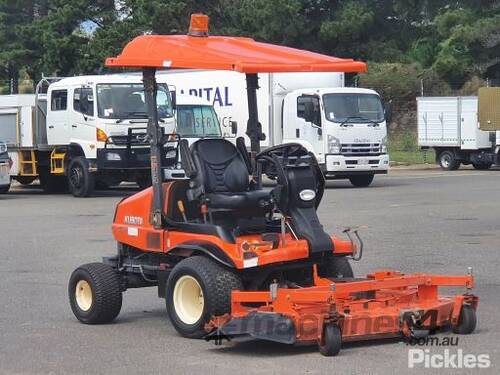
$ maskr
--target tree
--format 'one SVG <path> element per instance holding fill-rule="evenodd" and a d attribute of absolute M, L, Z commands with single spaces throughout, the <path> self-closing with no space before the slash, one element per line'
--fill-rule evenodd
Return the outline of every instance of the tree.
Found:
<path fill-rule="evenodd" d="M 18 93 L 18 88 L 19 72 L 23 66 L 28 65 L 33 59 L 35 54 L 31 44 L 26 42 L 24 32 L 32 21 L 35 13 L 35 2 L 32 0 L 0 0 L 0 65 L 3 69 L 4 75 L 9 81 L 11 85 L 10 89 L 11 93 Z"/>

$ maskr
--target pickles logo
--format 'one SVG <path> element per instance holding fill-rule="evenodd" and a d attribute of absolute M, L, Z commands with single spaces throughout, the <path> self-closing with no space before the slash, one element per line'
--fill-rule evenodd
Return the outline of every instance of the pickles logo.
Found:
<path fill-rule="evenodd" d="M 462 349 L 455 351 L 446 348 L 442 353 L 431 353 L 430 349 L 409 349 L 408 354 L 408 367 L 411 368 L 423 367 L 424 368 L 439 369 L 446 368 L 457 369 L 489 368 L 491 365 L 490 355 L 486 354 L 478 354 L 464 353 Z"/>

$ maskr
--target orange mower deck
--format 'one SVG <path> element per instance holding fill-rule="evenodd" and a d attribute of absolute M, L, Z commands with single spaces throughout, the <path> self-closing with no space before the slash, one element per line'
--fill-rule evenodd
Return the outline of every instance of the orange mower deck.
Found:
<path fill-rule="evenodd" d="M 299 343 L 322 343 L 325 339 L 324 334 L 326 325 L 332 324 L 340 329 L 342 341 L 352 341 L 399 336 L 417 337 L 430 331 L 447 326 L 458 327 L 462 306 L 469 305 L 476 311 L 479 299 L 468 292 L 474 285 L 473 275 L 459 276 L 446 276 L 427 274 L 418 274 L 406 275 L 393 271 L 380 271 L 368 275 L 366 279 L 356 279 L 337 282 L 327 279 L 315 277 L 315 286 L 307 288 L 293 289 L 273 287 L 267 292 L 233 291 L 231 314 L 213 318 L 206 328 L 215 335 L 222 334 L 227 336 L 248 334 L 257 338 L 290 344 Z M 468 291 L 462 295 L 448 296 L 438 294 L 438 287 L 461 287 L 466 287 Z"/>

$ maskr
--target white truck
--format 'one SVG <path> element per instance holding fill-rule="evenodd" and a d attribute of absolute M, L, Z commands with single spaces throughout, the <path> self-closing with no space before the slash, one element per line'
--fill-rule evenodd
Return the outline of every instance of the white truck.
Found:
<path fill-rule="evenodd" d="M 436 154 L 436 162 L 444 170 L 457 170 L 461 164 L 467 165 L 471 163 L 476 170 L 489 169 L 493 164 L 497 163 L 498 151 L 500 144 L 500 131 L 481 131 L 478 119 L 478 97 L 474 96 L 466 97 L 455 96 L 457 97 L 417 97 L 418 133 L 418 144 L 421 149 L 434 149 Z"/>
<path fill-rule="evenodd" d="M 386 117 L 390 116 L 390 111 L 386 112 L 380 96 L 373 90 L 344 87 L 344 73 L 270 73 L 259 74 L 258 109 L 263 131 L 266 137 L 261 143 L 262 148 L 289 142 L 298 142 L 314 153 L 326 177 L 330 179 L 349 179 L 354 186 L 367 186 L 372 182 L 374 175 L 387 173 L 389 166 L 389 158 L 387 152 L 387 136 Z M 224 137 L 245 136 L 248 113 L 246 99 L 241 94 L 246 88 L 245 76 L 236 72 L 224 71 L 176 70 L 167 72 L 160 72 L 156 75 L 175 87 L 178 93 L 198 96 L 212 102 L 219 117 Z"/>
<path fill-rule="evenodd" d="M 77 197 L 89 196 L 95 188 L 117 184 L 122 181 L 133 181 L 144 187 L 150 184 L 149 142 L 146 135 L 147 118 L 144 100 L 142 77 L 132 74 L 85 76 L 58 79 L 45 79 L 40 82 L 35 95 L 0 95 L 0 138 L 7 141 L 10 155 L 13 161 L 11 176 L 22 184 L 28 184 L 38 178 L 45 191 L 62 191 L 68 188 Z M 173 133 L 176 127 L 171 94 L 166 83 L 158 82 L 157 96 L 159 121 L 166 134 Z M 175 145 L 166 143 L 163 163 L 166 178 L 175 178 L 177 166 L 177 151 Z M 206 109 L 207 103 L 196 103 L 196 98 L 189 97 L 182 99 L 180 95 L 180 105 L 188 106 L 191 112 L 206 119 L 212 108 Z M 195 111 L 192 106 L 201 106 Z M 203 132 L 199 126 L 195 130 Z"/>

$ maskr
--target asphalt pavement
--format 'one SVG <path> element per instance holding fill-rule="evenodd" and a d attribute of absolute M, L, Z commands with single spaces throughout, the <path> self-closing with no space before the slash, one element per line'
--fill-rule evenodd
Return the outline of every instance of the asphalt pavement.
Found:
<path fill-rule="evenodd" d="M 67 294 L 67 281 L 72 270 L 80 264 L 99 260 L 104 255 L 114 253 L 116 248 L 110 229 L 115 206 L 123 197 L 135 193 L 135 188 L 128 187 L 100 192 L 94 198 L 78 199 L 68 195 L 44 195 L 36 185 L 25 187 L 16 185 L 9 194 L 0 198 L 0 374 L 189 374 L 206 373 L 229 374 L 326 374 L 343 373 L 347 374 L 426 373 L 420 365 L 411 370 L 408 366 L 409 346 L 399 339 L 344 344 L 339 356 L 331 358 L 321 356 L 315 347 L 298 347 L 253 340 L 233 340 L 220 346 L 201 340 L 191 340 L 180 337 L 168 321 L 163 300 L 159 299 L 154 288 L 130 290 L 125 293 L 122 311 L 115 323 L 101 326 L 87 326 L 79 323 L 70 310 Z M 488 354 L 492 366 L 479 372 L 499 374 L 500 300 L 499 296 L 500 224 L 500 171 L 461 170 L 452 172 L 433 170 L 395 170 L 388 176 L 377 176 L 371 188 L 354 189 L 346 181 L 330 181 L 318 214 L 328 232 L 338 232 L 347 227 L 358 227 L 365 243 L 364 259 L 353 265 L 355 274 L 360 276 L 377 269 L 396 269 L 406 272 L 422 272 L 462 274 L 471 266 L 476 277 L 476 292 L 480 298 L 477 330 L 471 335 L 457 336 L 449 332 L 438 333 L 438 337 L 459 337 L 458 345 L 450 350 L 474 355 Z M 423 346 L 429 355 L 443 353 L 448 347 Z M 476 373 L 470 369 L 447 369 L 447 373 Z"/>

